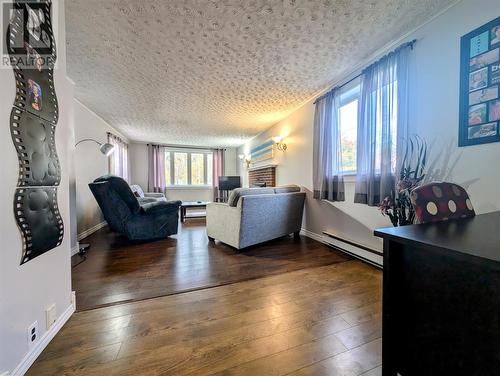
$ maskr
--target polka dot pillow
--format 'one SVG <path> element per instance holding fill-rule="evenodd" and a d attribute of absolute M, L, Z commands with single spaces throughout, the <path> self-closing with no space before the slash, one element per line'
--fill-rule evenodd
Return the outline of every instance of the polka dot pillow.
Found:
<path fill-rule="evenodd" d="M 456 184 L 443 182 L 444 183 L 432 183 L 424 185 L 413 190 L 411 194 L 411 201 L 416 213 L 416 219 L 417 223 L 422 223 L 442 221 L 452 219 L 457 219 L 475 216 L 475 212 L 469 197 L 465 189 Z"/>

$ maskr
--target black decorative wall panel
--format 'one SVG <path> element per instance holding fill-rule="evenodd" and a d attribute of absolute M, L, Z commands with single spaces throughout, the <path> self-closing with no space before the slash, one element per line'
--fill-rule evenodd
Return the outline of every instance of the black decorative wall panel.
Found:
<path fill-rule="evenodd" d="M 7 45 L 16 82 L 16 94 L 10 120 L 11 135 L 19 159 L 19 177 L 14 199 L 14 214 L 23 238 L 23 252 L 21 260 L 22 264 L 60 245 L 64 235 L 64 227 L 57 203 L 57 189 L 61 179 L 61 169 L 56 150 L 55 139 L 55 132 L 58 119 L 58 106 L 54 82 L 54 69 L 56 61 L 56 48 L 51 22 L 51 1 L 20 1 L 14 1 L 12 14 L 6 36 Z"/>
<path fill-rule="evenodd" d="M 14 107 L 11 114 L 11 130 L 12 138 L 18 154 L 19 164 L 19 174 L 18 187 L 41 186 L 57 186 L 60 182 L 60 166 L 55 147 L 55 125 L 33 115 L 27 112 Z"/>
<path fill-rule="evenodd" d="M 20 264 L 22 264 L 39 255 L 61 244 L 64 232 L 64 228 L 57 204 L 57 187 L 45 187 L 35 188 L 31 187 L 29 188 L 20 188 L 16 189 L 14 204 L 15 217 L 24 239 L 23 246 L 23 257 Z"/>
<path fill-rule="evenodd" d="M 49 70 L 40 72 L 36 69 L 26 70 L 15 69 L 16 87 L 16 91 L 15 106 L 51 122 L 55 124 L 58 119 L 58 112 L 57 99 L 55 95 L 53 80 L 53 71 Z M 35 97 L 35 90 L 38 95 Z"/>

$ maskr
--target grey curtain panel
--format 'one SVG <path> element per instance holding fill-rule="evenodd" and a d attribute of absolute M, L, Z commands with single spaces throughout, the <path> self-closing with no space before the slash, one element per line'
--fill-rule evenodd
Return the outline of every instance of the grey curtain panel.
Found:
<path fill-rule="evenodd" d="M 313 194 L 315 199 L 323 199 L 331 201 L 345 201 L 345 192 L 343 175 L 342 170 L 341 137 L 339 117 L 340 91 L 338 88 L 334 88 L 324 96 L 318 99 L 315 104 L 313 156 Z"/>
<path fill-rule="evenodd" d="M 120 177 L 127 181 L 128 181 L 129 177 L 128 170 L 128 144 L 121 139 L 117 136 L 113 134 L 108 132 L 108 143 L 114 146 L 114 152 L 109 157 L 109 173 Z"/>
<path fill-rule="evenodd" d="M 148 144 L 147 146 L 148 154 L 148 192 L 155 192 L 164 193 L 166 187 L 165 170 L 165 148 L 161 146 Z"/>
<path fill-rule="evenodd" d="M 382 200 L 393 192 L 395 187 L 395 174 L 399 164 L 397 156 L 403 155 L 400 151 L 408 134 L 408 57 L 413 43 L 409 43 L 400 47 L 377 62 L 365 69 L 362 74 L 361 93 L 358 118 L 357 143 L 357 172 L 354 202 L 374 206 L 378 206 Z"/>

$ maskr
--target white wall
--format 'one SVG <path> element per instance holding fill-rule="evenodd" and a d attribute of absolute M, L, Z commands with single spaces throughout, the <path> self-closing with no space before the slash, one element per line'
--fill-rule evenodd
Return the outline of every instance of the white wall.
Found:
<path fill-rule="evenodd" d="M 129 146 L 129 156 L 131 169 L 130 174 L 130 180 L 131 184 L 139 184 L 146 192 L 148 184 L 148 164 L 147 145 L 142 143 L 138 143 L 132 142 Z"/>
<path fill-rule="evenodd" d="M 76 209 L 77 234 L 80 235 L 100 224 L 104 221 L 102 213 L 88 186 L 88 184 L 98 177 L 108 173 L 108 158 L 100 152 L 99 147 L 96 143 L 87 141 L 78 145 L 75 150 Z M 75 143 L 84 139 L 90 138 L 102 143 L 107 142 L 107 132 L 112 132 L 127 141 L 125 137 L 118 132 L 100 117 L 75 98 L 74 103 Z"/>
<path fill-rule="evenodd" d="M 139 184 L 146 192 L 148 184 L 148 165 L 147 148 L 146 144 L 140 143 L 132 143 L 129 148 L 129 157 L 131 165 L 131 177 L 130 179 L 132 184 Z M 210 188 L 203 188 L 192 187 L 188 188 L 170 188 L 166 189 L 166 195 L 169 200 L 194 201 L 213 201 L 213 190 Z M 225 175 L 238 175 L 237 164 L 237 148 L 226 148 L 225 165 Z"/>
<path fill-rule="evenodd" d="M 500 0 L 466 0 L 451 9 L 442 17 L 416 33 L 415 37 L 420 39 L 414 51 L 414 62 L 413 67 L 416 79 L 411 91 L 411 112 L 410 127 L 413 133 L 417 133 L 437 143 L 431 153 L 435 156 L 440 150 L 450 154 L 453 159 L 458 158 L 458 163 L 452 173 L 453 180 L 466 186 L 477 212 L 482 213 L 500 210 L 500 202 L 498 198 L 500 182 L 500 176 L 497 172 L 500 155 L 500 143 L 495 143 L 459 148 L 458 144 L 460 55 L 460 37 L 494 19 L 500 15 Z"/>
<path fill-rule="evenodd" d="M 429 143 L 437 142 L 431 152 L 431 161 L 441 149 L 459 159 L 450 179 L 467 187 L 477 211 L 483 213 L 500 209 L 500 202 L 497 198 L 500 176 L 494 171 L 500 157 L 500 143 L 462 148 L 457 147 L 458 129 L 458 113 L 460 54 L 460 37 L 500 15 L 500 2 L 496 0 L 464 0 L 402 40 L 397 43 L 414 39 L 418 40 L 412 55 L 412 78 L 410 118 L 410 132 L 424 137 Z M 277 181 L 278 185 L 295 183 L 303 186 L 308 192 L 304 223 L 304 228 L 318 234 L 328 229 L 340 236 L 357 241 L 363 244 L 381 249 L 381 241 L 372 235 L 373 229 L 384 226 L 390 226 L 390 222 L 379 214 L 377 209 L 353 203 L 354 183 L 352 179 L 346 183 L 346 202 L 332 204 L 312 199 L 312 181 L 313 121 L 314 107 L 311 100 L 285 119 L 240 148 L 239 153 L 248 153 L 252 147 L 273 136 L 287 134 L 288 150 L 284 153 L 278 151 L 274 162 L 278 164 Z M 247 181 L 246 168 L 239 162 L 239 170 Z M 347 77 L 339 77 L 337 81 L 343 81 Z M 379 51 L 380 56 L 388 51 Z"/>
<path fill-rule="evenodd" d="M 22 242 L 13 214 L 13 199 L 17 181 L 18 161 L 9 130 L 9 119 L 15 92 L 15 83 L 11 69 L 0 69 L 0 155 L 2 163 L 2 183 L 0 187 L 0 235 L 2 242 L 0 257 L 0 374 L 5 371 L 13 372 L 29 351 L 27 339 L 27 329 L 36 319 L 39 324 L 39 342 L 46 332 L 45 317 L 45 309 L 55 302 L 59 318 L 65 312 L 71 314 L 70 235 L 69 192 L 69 177 L 71 158 L 68 152 L 70 145 L 74 142 L 72 118 L 73 94 L 72 84 L 66 77 L 64 17 L 64 5 L 62 1 L 56 0 L 53 5 L 58 13 L 54 20 L 54 24 L 58 54 L 58 64 L 55 74 L 55 86 L 59 102 L 60 115 L 56 133 L 56 144 L 62 170 L 62 178 L 58 193 L 59 208 L 65 225 L 65 234 L 62 245 L 20 266 Z M 6 25 L 2 25 L 2 35 L 6 34 Z"/>
<path fill-rule="evenodd" d="M 225 175 L 227 176 L 231 176 L 238 175 L 238 167 L 237 165 L 239 161 L 237 152 L 237 148 L 227 148 L 225 154 Z"/>

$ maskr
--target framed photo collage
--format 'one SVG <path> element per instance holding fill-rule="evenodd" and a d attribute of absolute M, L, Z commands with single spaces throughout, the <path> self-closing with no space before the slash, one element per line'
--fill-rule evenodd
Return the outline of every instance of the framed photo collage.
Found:
<path fill-rule="evenodd" d="M 461 71 L 460 94 L 460 117 L 459 146 L 467 146 L 500 141 L 500 17 L 462 37 L 461 42 Z"/>

